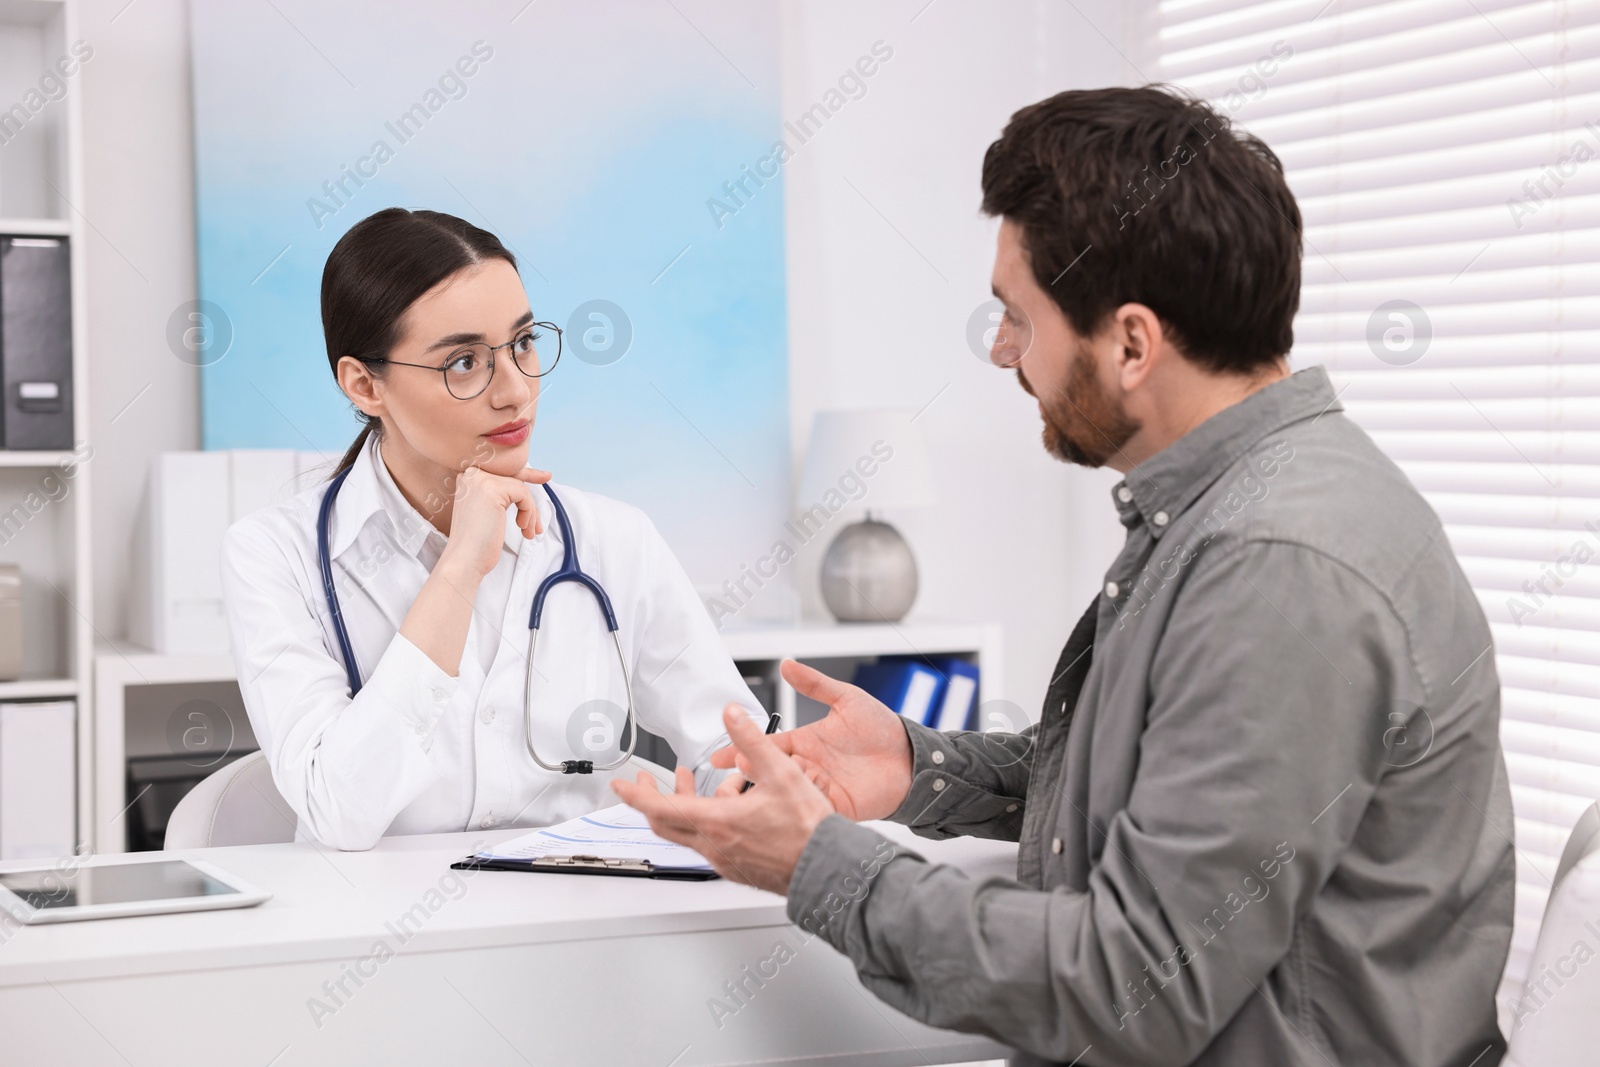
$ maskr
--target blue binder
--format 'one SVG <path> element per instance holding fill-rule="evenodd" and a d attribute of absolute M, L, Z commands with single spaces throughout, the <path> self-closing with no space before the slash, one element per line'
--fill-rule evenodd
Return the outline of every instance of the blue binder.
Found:
<path fill-rule="evenodd" d="M 946 683 L 937 716 L 925 720 L 925 724 L 942 731 L 974 730 L 978 696 L 979 668 L 965 660 L 954 657 L 935 657 L 934 664 L 946 675 Z"/>
<path fill-rule="evenodd" d="M 897 713 L 909 716 L 919 722 L 925 722 L 929 714 L 937 714 L 942 702 L 945 678 L 941 672 L 918 660 L 885 658 L 877 662 L 858 666 L 854 676 L 854 684 L 865 690 Z"/>
<path fill-rule="evenodd" d="M 860 665 L 856 671 L 853 682 L 900 714 L 910 713 L 917 721 L 939 730 L 970 730 L 976 710 L 979 673 L 977 666 L 957 657 L 893 655 L 881 657 L 876 663 Z"/>

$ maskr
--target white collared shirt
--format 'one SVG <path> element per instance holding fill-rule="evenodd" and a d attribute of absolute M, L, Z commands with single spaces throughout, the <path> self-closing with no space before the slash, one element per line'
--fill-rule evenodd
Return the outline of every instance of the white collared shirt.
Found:
<path fill-rule="evenodd" d="M 279 790 L 298 815 L 298 834 L 343 849 L 370 849 L 381 836 L 551 824 L 615 802 L 606 782 L 617 772 L 565 775 L 540 769 L 526 749 L 523 711 L 531 603 L 540 581 L 560 567 L 563 546 L 554 510 L 543 488 L 533 489 L 545 531 L 528 541 L 508 507 L 503 552 L 479 588 L 458 674 L 451 676 L 397 630 L 447 542 L 398 492 L 372 437 L 334 500 L 329 541 L 335 587 L 364 687 L 351 699 L 323 589 L 318 562 L 316 520 L 327 482 L 241 519 L 227 530 L 221 565 L 232 651 L 246 710 Z M 705 762 L 726 740 L 720 709 L 733 701 L 765 720 L 683 569 L 643 511 L 618 501 L 555 483 L 573 527 L 579 563 L 609 593 L 630 674 L 638 723 L 666 740 L 706 793 L 725 775 Z M 617 721 L 628 700 L 616 649 L 594 597 L 582 586 L 568 581 L 548 593 L 536 651 L 532 707 L 534 744 L 548 764 L 579 757 L 605 763 L 619 752 L 606 721 Z"/>

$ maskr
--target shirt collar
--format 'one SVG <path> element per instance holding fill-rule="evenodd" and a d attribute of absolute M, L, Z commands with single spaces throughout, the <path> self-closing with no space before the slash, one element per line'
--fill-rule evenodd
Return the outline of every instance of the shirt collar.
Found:
<path fill-rule="evenodd" d="M 1122 523 L 1130 528 L 1144 521 L 1156 538 L 1231 466 L 1267 436 L 1295 422 L 1343 410 L 1324 367 L 1317 364 L 1263 388 L 1208 419 L 1163 450 L 1136 466 L 1111 491 Z"/>
<path fill-rule="evenodd" d="M 380 450 L 375 446 L 369 449 L 371 456 L 371 468 L 376 478 L 383 509 L 389 521 L 394 539 L 400 548 L 409 555 L 416 556 L 424 542 L 432 539 L 439 543 L 440 552 L 446 539 L 442 533 L 408 501 L 399 489 L 382 458 Z"/>
<path fill-rule="evenodd" d="M 406 553 L 415 556 L 430 535 L 443 536 L 402 494 L 381 457 L 377 436 L 373 433 L 354 462 L 335 500 L 333 522 L 330 538 L 330 554 L 334 559 L 347 550 L 368 523 L 375 518 L 387 523 L 386 535 Z M 525 539 L 516 523 L 516 509 L 507 508 L 503 544 L 514 554 L 519 554 Z M 546 533 L 555 534 L 547 509 L 547 498 L 540 489 L 534 496 L 546 518 Z"/>

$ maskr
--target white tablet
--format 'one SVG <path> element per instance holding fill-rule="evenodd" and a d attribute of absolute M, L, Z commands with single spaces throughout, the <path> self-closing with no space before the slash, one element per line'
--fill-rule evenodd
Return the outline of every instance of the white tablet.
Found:
<path fill-rule="evenodd" d="M 32 924 L 253 906 L 268 900 L 272 895 L 204 861 L 171 858 L 159 853 L 58 861 L 54 866 L 0 869 L 0 905 L 20 923 Z"/>

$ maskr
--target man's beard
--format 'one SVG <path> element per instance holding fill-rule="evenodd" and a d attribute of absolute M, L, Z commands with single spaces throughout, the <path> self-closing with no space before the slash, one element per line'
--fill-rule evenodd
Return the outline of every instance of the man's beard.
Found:
<path fill-rule="evenodd" d="M 1043 418 L 1042 440 L 1047 451 L 1058 459 L 1091 468 L 1102 467 L 1141 428 L 1100 383 L 1089 347 L 1085 344 L 1076 350 L 1072 359 L 1065 391 L 1039 398 L 1018 369 L 1018 380 L 1024 390 L 1041 401 Z"/>

